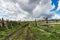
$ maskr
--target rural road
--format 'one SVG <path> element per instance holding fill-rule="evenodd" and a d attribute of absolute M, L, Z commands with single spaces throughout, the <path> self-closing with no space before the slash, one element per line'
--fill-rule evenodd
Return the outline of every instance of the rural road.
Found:
<path fill-rule="evenodd" d="M 27 28 L 27 30 L 25 40 L 33 40 L 31 36 L 31 28 L 30 30 L 29 24 L 27 24 L 22 27 L 18 29 L 11 34 L 7 36 L 6 37 L 4 40 L 20 40 L 20 36 L 22 35 L 25 28 Z"/>

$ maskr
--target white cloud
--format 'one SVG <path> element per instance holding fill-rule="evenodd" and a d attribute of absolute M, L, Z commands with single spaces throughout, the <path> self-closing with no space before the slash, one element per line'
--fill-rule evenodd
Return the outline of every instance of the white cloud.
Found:
<path fill-rule="evenodd" d="M 43 17 L 48 17 L 49 19 L 53 19 L 60 18 L 60 16 L 54 12 L 50 12 L 51 8 L 52 10 L 54 6 L 51 5 L 51 0 L 41 0 L 40 3 L 40 5 L 39 3 L 33 11 L 33 15 L 38 18 L 38 15 L 40 19 L 43 19 Z"/>
<path fill-rule="evenodd" d="M 26 4 L 30 1 L 28 0 L 17 0 L 17 2 L 22 4 Z"/>
<path fill-rule="evenodd" d="M 60 10 L 60 0 L 59 0 L 58 7 L 58 9 L 56 10 Z"/>
<path fill-rule="evenodd" d="M 43 1 L 45 0 L 41 0 L 39 5 L 37 5 L 35 9 L 33 11 L 34 17 L 36 14 L 36 16 L 40 15 L 43 16 L 40 14 L 48 14 L 46 15 L 50 14 L 50 11 L 52 7 L 51 5 L 51 1 L 47 0 Z"/>
<path fill-rule="evenodd" d="M 54 6 L 51 5 L 51 0 L 36 0 L 38 1 L 33 0 L 33 2 L 30 0 L 0 0 L 0 17 L 4 17 L 6 20 L 6 18 L 12 20 L 20 20 L 18 19 L 25 20 L 35 20 L 35 16 L 37 19 L 43 19 L 43 17 L 47 17 L 55 19 L 53 18 L 59 18 L 59 15 L 55 14 L 57 13 L 51 12 L 50 11 Z M 59 1 L 59 5 L 58 9 L 60 9 L 60 3 Z"/>
<path fill-rule="evenodd" d="M 51 18 L 54 19 L 60 19 L 60 15 L 56 14 Z"/>
<path fill-rule="evenodd" d="M 21 18 L 27 17 L 28 14 L 29 13 L 21 9 L 19 4 L 17 3 L 9 2 L 2 0 L 0 0 L 0 15 L 2 15 L 2 17 L 12 19 L 10 20 L 14 19 L 17 20 Z M 5 15 L 7 16 L 9 17 L 5 17 Z"/>

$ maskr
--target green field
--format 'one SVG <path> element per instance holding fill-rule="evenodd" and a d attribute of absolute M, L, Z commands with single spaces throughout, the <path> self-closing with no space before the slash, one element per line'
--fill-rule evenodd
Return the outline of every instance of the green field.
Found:
<path fill-rule="evenodd" d="M 21 22 L 20 24 L 15 24 L 16 25 L 10 26 L 11 28 L 8 28 L 8 29 L 2 30 L 0 29 L 0 40 L 60 40 L 60 24 L 48 25 L 48 26 L 42 26 L 42 24 L 45 24 L 45 22 L 37 22 L 36 23 L 34 21 L 31 21 L 31 22 Z M 7 39 L 6 39 L 7 36 Z M 26 24 L 28 24 L 26 25 Z M 36 25 L 37 24 L 37 25 Z M 24 25 L 25 25 L 25 26 Z M 39 25 L 39 26 L 38 26 Z M 18 29 L 19 29 L 19 30 Z M 15 31 L 15 32 L 14 31 Z M 14 33 L 13 32 L 14 32 Z M 13 33 L 13 34 L 12 33 Z M 11 34 L 12 34 L 12 35 Z M 9 36 L 10 35 L 10 36 Z"/>

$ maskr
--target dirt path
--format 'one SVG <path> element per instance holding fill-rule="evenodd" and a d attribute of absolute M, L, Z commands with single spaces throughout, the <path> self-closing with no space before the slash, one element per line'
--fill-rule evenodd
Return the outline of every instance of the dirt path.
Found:
<path fill-rule="evenodd" d="M 27 33 L 25 40 L 33 40 L 34 39 L 32 30 L 31 30 L 30 26 L 26 27 L 28 28 Z"/>
<path fill-rule="evenodd" d="M 26 38 L 25 40 L 30 40 L 31 39 L 30 36 L 30 31 L 31 33 L 29 26 L 28 28 Z"/>
<path fill-rule="evenodd" d="M 28 23 L 27 26 L 24 28 L 22 28 L 18 35 L 13 38 L 12 40 L 16 40 L 20 38 L 20 37 L 23 33 L 25 29 L 26 28 L 30 25 Z"/>
<path fill-rule="evenodd" d="M 22 34 L 23 30 L 27 25 L 28 27 L 28 24 L 27 24 L 22 27 L 18 29 L 11 34 L 7 36 L 6 37 L 4 40 L 14 40 L 14 38 L 20 36 Z"/>
<path fill-rule="evenodd" d="M 15 34 L 15 35 L 12 39 L 12 40 L 16 40 L 23 32 L 24 28 L 21 28 L 17 34 Z"/>

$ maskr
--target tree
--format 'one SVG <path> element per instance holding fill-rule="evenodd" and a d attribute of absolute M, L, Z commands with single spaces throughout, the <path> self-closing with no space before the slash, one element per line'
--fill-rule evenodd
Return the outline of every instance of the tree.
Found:
<path fill-rule="evenodd" d="M 1 23 L 3 24 L 1 25 L 3 29 L 5 29 L 4 20 L 2 17 Z"/>
<path fill-rule="evenodd" d="M 37 26 L 37 22 L 35 18 L 35 26 Z"/>
<path fill-rule="evenodd" d="M 46 24 L 48 24 L 48 18 L 46 16 L 46 20 L 45 18 L 46 21 Z"/>

